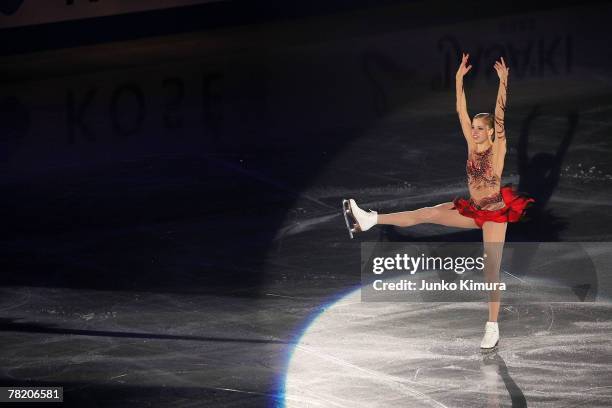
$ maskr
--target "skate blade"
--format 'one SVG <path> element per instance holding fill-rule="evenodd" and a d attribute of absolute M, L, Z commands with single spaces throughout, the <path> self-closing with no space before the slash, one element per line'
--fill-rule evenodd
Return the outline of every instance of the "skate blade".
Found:
<path fill-rule="evenodd" d="M 497 352 L 499 343 L 499 339 L 494 346 L 490 348 L 485 348 L 481 347 L 480 349 L 482 354 L 487 354 Z"/>
<path fill-rule="evenodd" d="M 344 219 L 345 219 L 345 223 L 351 239 L 355 238 L 354 237 L 354 233 L 361 231 L 357 222 L 352 213 L 349 200 L 344 199 L 342 202 Z"/>

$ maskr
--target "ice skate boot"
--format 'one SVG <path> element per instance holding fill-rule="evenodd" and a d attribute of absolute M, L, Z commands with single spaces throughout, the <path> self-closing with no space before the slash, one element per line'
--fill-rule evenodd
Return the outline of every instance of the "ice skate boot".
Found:
<path fill-rule="evenodd" d="M 347 228 L 351 239 L 354 237 L 354 233 L 368 230 L 377 223 L 377 217 L 378 215 L 376 211 L 371 211 L 367 212 L 358 207 L 353 199 L 344 199 L 342 203 L 343 207 L 343 212 Z"/>
<path fill-rule="evenodd" d="M 493 322 L 487 321 L 485 328 L 485 333 L 482 340 L 480 348 L 484 350 L 489 350 L 494 348 L 498 344 L 499 340 L 499 330 L 497 322 Z"/>

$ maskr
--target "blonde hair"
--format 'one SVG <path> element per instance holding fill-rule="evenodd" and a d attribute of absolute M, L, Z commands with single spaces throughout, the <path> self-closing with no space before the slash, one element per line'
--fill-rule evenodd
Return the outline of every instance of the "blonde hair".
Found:
<path fill-rule="evenodd" d="M 493 129 L 494 127 L 494 115 L 490 113 L 479 113 L 474 116 L 474 119 L 481 119 L 486 123 L 489 128 Z"/>

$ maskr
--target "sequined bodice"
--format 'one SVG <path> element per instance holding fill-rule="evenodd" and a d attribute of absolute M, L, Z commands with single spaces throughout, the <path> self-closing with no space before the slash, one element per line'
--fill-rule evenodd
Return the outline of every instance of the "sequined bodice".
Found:
<path fill-rule="evenodd" d="M 491 146 L 487 150 L 480 152 L 474 151 L 470 151 L 466 165 L 467 180 L 472 202 L 478 209 L 495 210 L 505 206 L 500 193 L 500 176 L 496 174 L 493 164 L 493 150 Z"/>

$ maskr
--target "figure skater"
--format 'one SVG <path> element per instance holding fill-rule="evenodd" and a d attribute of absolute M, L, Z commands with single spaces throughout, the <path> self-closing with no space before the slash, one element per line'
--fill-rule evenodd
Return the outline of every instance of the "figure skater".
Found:
<path fill-rule="evenodd" d="M 487 113 L 477 113 L 471 121 L 468 114 L 463 79 L 473 66 L 467 65 L 469 54 L 463 54 L 456 76 L 456 108 L 463 134 L 467 142 L 468 154 L 466 167 L 468 188 L 470 195 L 470 199 L 456 198 L 452 201 L 414 210 L 387 214 L 379 214 L 375 211 L 365 211 L 358 207 L 353 199 L 343 200 L 343 210 L 347 227 L 352 239 L 354 233 L 368 230 L 377 224 L 407 227 L 423 223 L 428 223 L 461 228 L 480 228 L 483 232 L 484 251 L 487 255 L 485 262 L 485 280 L 490 281 L 497 281 L 504 241 L 508 222 L 517 222 L 523 215 L 527 205 L 535 200 L 519 193 L 511 184 L 500 187 L 506 152 L 506 137 L 504 124 L 509 70 L 503 58 L 495 62 L 494 67 L 499 77 L 499 85 L 494 115 Z M 490 292 L 488 305 L 489 315 L 481 345 L 481 349 L 490 349 L 495 347 L 499 340 L 499 331 L 497 322 L 500 304 L 500 295 L 499 290 Z"/>

